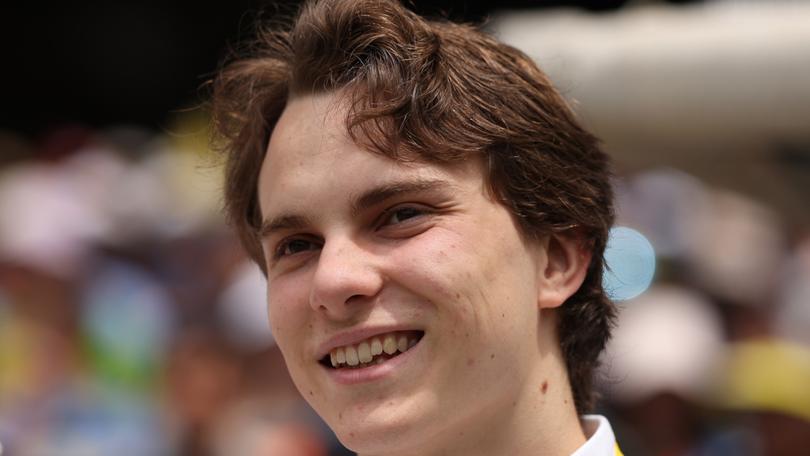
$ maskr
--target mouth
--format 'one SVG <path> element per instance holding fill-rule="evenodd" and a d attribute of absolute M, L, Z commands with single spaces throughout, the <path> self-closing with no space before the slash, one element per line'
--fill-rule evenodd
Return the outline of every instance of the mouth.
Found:
<path fill-rule="evenodd" d="M 335 348 L 328 354 L 319 360 L 320 364 L 330 369 L 358 369 L 383 363 L 404 353 L 416 345 L 424 335 L 424 331 L 397 331 L 371 337 L 356 344 L 351 344 Z"/>

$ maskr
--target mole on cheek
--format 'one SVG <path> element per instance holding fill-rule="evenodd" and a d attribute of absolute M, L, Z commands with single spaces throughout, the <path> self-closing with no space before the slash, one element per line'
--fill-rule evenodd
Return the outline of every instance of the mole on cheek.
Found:
<path fill-rule="evenodd" d="M 547 392 L 548 388 L 548 383 L 547 381 L 543 381 L 541 389 L 543 394 L 544 394 Z"/>

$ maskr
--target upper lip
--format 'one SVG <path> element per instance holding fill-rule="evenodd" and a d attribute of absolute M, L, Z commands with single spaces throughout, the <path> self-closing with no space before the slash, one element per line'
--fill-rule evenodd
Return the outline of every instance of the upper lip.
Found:
<path fill-rule="evenodd" d="M 333 350 L 339 347 L 356 344 L 371 337 L 398 331 L 415 331 L 419 329 L 412 326 L 394 325 L 388 325 L 386 326 L 377 326 L 361 327 L 338 333 L 328 339 L 319 345 L 317 352 L 317 359 L 319 360 L 326 356 Z"/>

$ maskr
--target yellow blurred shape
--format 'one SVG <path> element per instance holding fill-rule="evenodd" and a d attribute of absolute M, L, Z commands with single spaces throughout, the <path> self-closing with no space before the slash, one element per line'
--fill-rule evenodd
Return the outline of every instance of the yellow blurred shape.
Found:
<path fill-rule="evenodd" d="M 763 339 L 734 344 L 729 350 L 719 394 L 722 405 L 731 409 L 778 412 L 810 421 L 810 351 L 807 347 L 778 340 Z"/>

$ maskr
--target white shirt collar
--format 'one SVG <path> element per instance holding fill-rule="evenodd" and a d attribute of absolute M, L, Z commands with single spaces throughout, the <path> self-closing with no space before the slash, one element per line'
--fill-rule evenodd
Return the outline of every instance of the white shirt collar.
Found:
<path fill-rule="evenodd" d="M 605 417 L 598 415 L 583 415 L 581 419 L 583 430 L 588 440 L 578 449 L 570 456 L 615 456 L 616 439 L 611 426 Z"/>

